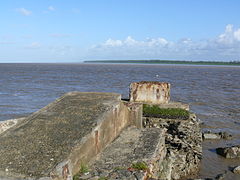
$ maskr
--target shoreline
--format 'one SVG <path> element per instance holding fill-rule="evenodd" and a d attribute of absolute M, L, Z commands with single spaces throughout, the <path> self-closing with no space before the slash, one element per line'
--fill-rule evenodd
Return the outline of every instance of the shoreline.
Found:
<path fill-rule="evenodd" d="M 168 65 L 197 65 L 203 66 L 201 65 L 212 66 L 240 66 L 240 62 L 238 61 L 230 62 L 212 61 L 179 61 L 161 60 L 100 60 L 98 61 L 85 61 L 82 63 L 93 64 L 91 63 L 102 64 L 150 64 L 157 65 L 155 64 Z"/>

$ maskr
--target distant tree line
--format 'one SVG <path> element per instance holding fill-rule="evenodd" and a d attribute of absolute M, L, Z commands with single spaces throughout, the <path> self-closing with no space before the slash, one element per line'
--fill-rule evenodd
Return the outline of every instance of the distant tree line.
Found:
<path fill-rule="evenodd" d="M 92 61 L 84 61 L 84 63 L 133 63 L 150 64 L 184 64 L 201 65 L 240 65 L 240 61 L 228 61 L 230 62 L 222 61 L 194 61 L 176 60 L 96 60 Z"/>

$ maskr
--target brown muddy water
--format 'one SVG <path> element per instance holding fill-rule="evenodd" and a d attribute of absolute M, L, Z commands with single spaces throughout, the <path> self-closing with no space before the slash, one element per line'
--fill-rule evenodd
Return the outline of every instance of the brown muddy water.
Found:
<path fill-rule="evenodd" d="M 190 104 L 191 108 L 207 126 L 204 130 L 209 129 L 213 131 L 225 131 L 232 134 L 234 138 L 230 140 L 203 141 L 203 158 L 201 167 L 199 177 L 215 177 L 217 174 L 222 173 L 230 168 L 240 164 L 240 159 L 231 160 L 220 157 L 215 152 L 216 147 L 240 144 L 240 67 L 220 66 L 200 66 L 178 65 L 146 65 L 124 64 L 0 64 L 0 121 L 25 116 L 43 107 L 65 93 L 71 91 L 114 92 L 121 93 L 124 98 L 128 98 L 129 83 L 136 81 L 163 81 L 171 83 L 171 100 L 175 101 L 179 101 Z M 236 175 L 228 171 L 226 179 L 236 180 L 240 180 L 240 175 Z"/>

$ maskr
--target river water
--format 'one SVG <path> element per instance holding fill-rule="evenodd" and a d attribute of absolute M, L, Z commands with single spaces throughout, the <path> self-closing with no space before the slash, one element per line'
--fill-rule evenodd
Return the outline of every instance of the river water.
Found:
<path fill-rule="evenodd" d="M 235 137 L 231 140 L 203 141 L 203 158 L 201 167 L 199 177 L 215 177 L 217 174 L 222 173 L 230 168 L 240 164 L 240 160 L 230 160 L 222 158 L 215 153 L 215 148 L 217 147 L 240 144 L 240 67 L 222 66 L 201 66 L 179 65 L 163 65 L 117 64 L 0 64 L 0 121 L 20 117 L 24 117 L 48 104 L 65 93 L 70 91 L 95 92 L 116 92 L 122 94 L 123 98 L 128 98 L 129 83 L 137 81 L 159 81 L 171 83 L 171 100 L 178 101 L 190 104 L 191 111 L 195 112 L 197 115 L 207 126 L 204 130 L 209 129 L 213 131 L 225 131 L 232 134 Z M 240 179 L 240 176 L 234 174 L 229 171 L 227 174 L 227 179 Z"/>

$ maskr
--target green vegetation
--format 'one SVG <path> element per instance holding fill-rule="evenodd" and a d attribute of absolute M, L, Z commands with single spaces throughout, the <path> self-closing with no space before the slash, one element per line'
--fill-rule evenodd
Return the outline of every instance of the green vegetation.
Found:
<path fill-rule="evenodd" d="M 77 174 L 73 176 L 73 180 L 79 180 L 80 179 L 80 175 L 78 174 Z"/>
<path fill-rule="evenodd" d="M 232 61 L 228 62 L 216 61 L 192 61 L 174 60 L 98 60 L 94 61 L 84 61 L 84 63 L 129 63 L 146 64 L 180 64 L 197 65 L 231 65 L 238 66 L 240 65 L 240 61 Z"/>
<path fill-rule="evenodd" d="M 115 167 L 114 170 L 123 170 L 128 168 L 124 167 L 118 166 L 119 167 Z"/>
<path fill-rule="evenodd" d="M 80 171 L 79 172 L 83 174 L 84 173 L 90 172 L 89 171 L 89 170 L 87 166 L 83 164 L 81 164 L 80 169 Z"/>
<path fill-rule="evenodd" d="M 150 105 L 144 104 L 143 107 L 143 116 L 148 117 L 153 117 L 167 119 L 181 119 L 185 120 L 188 119 L 190 114 L 189 111 L 183 109 L 177 108 L 160 108 L 159 106 L 155 105 Z"/>
<path fill-rule="evenodd" d="M 136 162 L 138 163 L 133 163 L 131 167 L 134 169 L 139 170 L 147 170 L 148 168 L 148 167 L 145 162 Z"/>
<path fill-rule="evenodd" d="M 86 165 L 82 164 L 81 164 L 79 172 L 75 175 L 73 176 L 73 180 L 79 180 L 79 179 L 81 176 L 82 175 L 85 173 L 88 173 L 89 171 L 89 169 Z"/>

